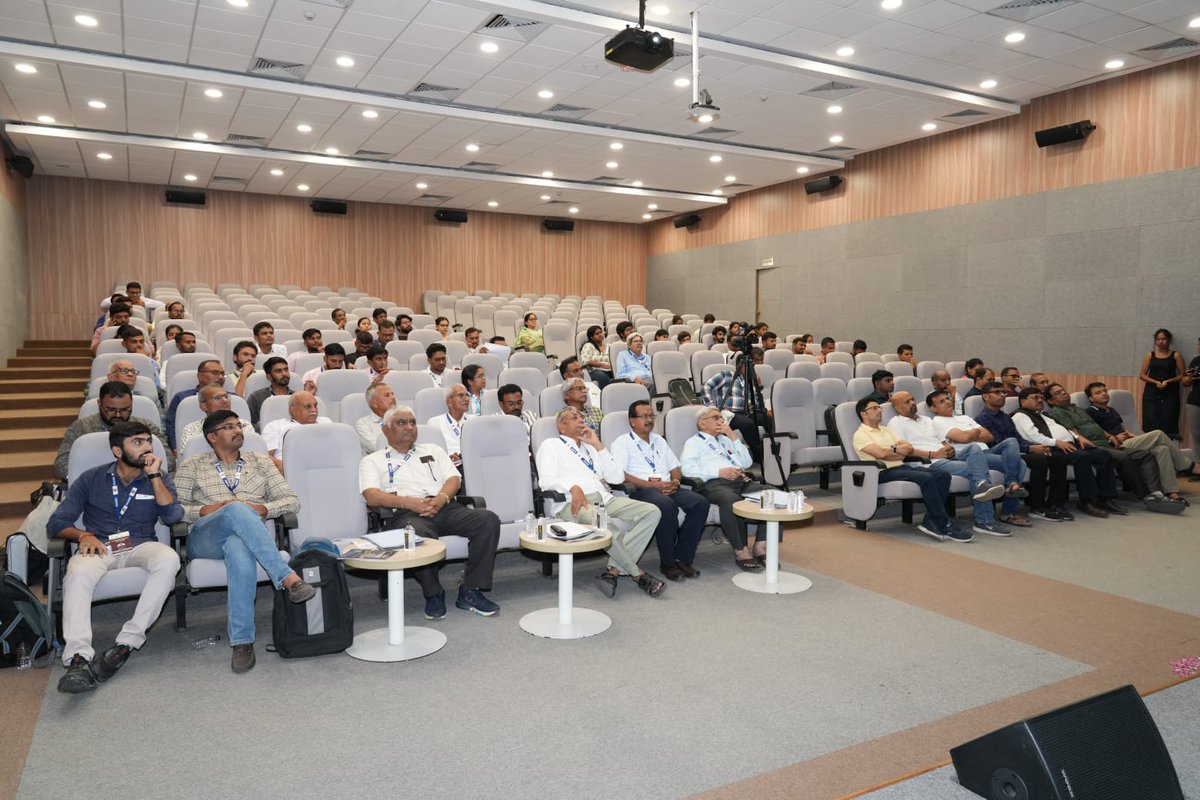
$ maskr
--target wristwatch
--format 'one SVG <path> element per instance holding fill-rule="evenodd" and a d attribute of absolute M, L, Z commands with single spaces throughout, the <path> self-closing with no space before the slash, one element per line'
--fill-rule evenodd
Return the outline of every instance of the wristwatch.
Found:
<path fill-rule="evenodd" d="M 146 477 L 148 480 L 152 480 L 156 478 L 161 478 L 162 474 L 159 472 L 155 472 L 153 473 L 146 473 Z"/>

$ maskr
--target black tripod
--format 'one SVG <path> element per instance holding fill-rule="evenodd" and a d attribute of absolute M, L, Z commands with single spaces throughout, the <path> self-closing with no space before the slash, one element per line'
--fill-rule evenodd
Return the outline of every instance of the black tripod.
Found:
<path fill-rule="evenodd" d="M 740 352 L 735 358 L 735 381 L 740 371 L 745 382 L 745 410 L 752 424 L 760 425 L 764 428 L 762 460 L 764 468 L 763 482 L 767 483 L 765 479 L 765 470 L 768 454 L 774 459 L 783 483 L 777 487 L 786 491 L 788 471 L 782 463 L 780 439 L 787 436 L 782 437 L 776 433 L 773 417 L 768 413 L 756 375 L 753 354 L 754 345 L 748 336 L 745 341 L 739 345 Z"/>

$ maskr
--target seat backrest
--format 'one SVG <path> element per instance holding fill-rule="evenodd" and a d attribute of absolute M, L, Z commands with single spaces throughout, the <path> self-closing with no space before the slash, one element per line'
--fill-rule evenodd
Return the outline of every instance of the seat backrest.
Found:
<path fill-rule="evenodd" d="M 825 363 L 841 363 L 851 367 L 853 367 L 853 358 L 849 352 L 845 352 L 835 351 L 825 355 Z"/>
<path fill-rule="evenodd" d="M 656 354 L 662 352 L 675 352 L 678 350 L 676 341 L 667 340 L 665 341 L 650 341 L 646 343 L 645 352 L 652 357 Z"/>
<path fill-rule="evenodd" d="M 785 348 L 775 348 L 764 352 L 764 364 L 768 365 L 777 370 L 781 373 L 785 373 L 794 361 L 794 357 L 790 350 Z"/>
<path fill-rule="evenodd" d="M 146 355 L 121 352 L 98 355 L 91 362 L 90 379 L 105 377 L 111 364 L 116 361 L 129 361 L 139 372 L 140 376 L 146 377 L 153 381 L 155 366 L 152 360 Z"/>
<path fill-rule="evenodd" d="M 516 333 L 517 324 L 522 315 L 518 314 L 518 312 L 507 309 L 499 309 L 494 312 L 493 319 L 494 335 L 503 336 L 511 347 L 513 345 Z"/>
<path fill-rule="evenodd" d="M 501 372 L 496 384 L 488 384 L 492 390 L 498 390 L 501 386 L 512 383 L 521 387 L 528 395 L 536 397 L 545 387 L 546 375 L 535 367 L 509 367 Z"/>
<path fill-rule="evenodd" d="M 855 364 L 866 362 L 884 362 L 884 358 L 877 353 L 868 351 L 864 351 L 855 355 L 854 358 Z"/>
<path fill-rule="evenodd" d="M 815 361 L 803 361 L 795 358 L 787 367 L 786 377 L 791 378 L 803 378 L 811 381 L 815 380 L 821 376 L 821 372 L 820 365 Z"/>
<path fill-rule="evenodd" d="M 604 387 L 601 392 L 601 410 L 605 412 L 627 410 L 630 404 L 638 400 L 649 400 L 649 391 L 644 385 L 633 383 L 617 383 L 613 382 Z"/>
<path fill-rule="evenodd" d="M 956 379 L 962 377 L 964 374 L 966 363 L 965 361 L 947 361 L 944 368 L 948 371 L 952 379 Z"/>
<path fill-rule="evenodd" d="M 188 371 L 195 372 L 203 361 L 214 359 L 214 354 L 197 352 L 198 353 L 176 354 L 167 359 L 163 364 L 161 377 L 165 385 L 169 385 L 172 378 L 181 372 Z"/>
<path fill-rule="evenodd" d="M 417 355 L 424 356 L 425 351 L 425 347 L 419 342 L 411 340 L 404 340 L 402 341 L 394 341 L 387 343 L 386 348 L 390 357 L 394 357 L 401 365 L 408 365 L 412 356 Z"/>
<path fill-rule="evenodd" d="M 776 381 L 771 389 L 772 411 L 776 430 L 781 433 L 788 432 L 795 434 L 797 438 L 792 447 L 794 453 L 799 448 L 815 446 L 816 441 L 814 409 L 815 405 L 811 380 L 803 378 L 783 378 Z"/>
<path fill-rule="evenodd" d="M 1070 393 L 1070 398 L 1073 405 L 1079 408 L 1086 410 L 1089 404 L 1086 393 L 1081 391 L 1079 391 Z"/>
<path fill-rule="evenodd" d="M 724 358 L 720 353 L 709 350 L 692 353 L 691 359 L 691 371 L 694 384 L 698 393 L 702 392 L 704 385 L 704 371 L 706 367 L 716 364 L 722 364 L 725 362 Z"/>
<path fill-rule="evenodd" d="M 204 413 L 200 408 L 198 394 L 182 399 L 176 411 L 175 424 L 175 434 L 177 442 L 184 428 L 191 423 L 204 418 Z M 228 392 L 232 411 L 238 414 L 239 419 L 249 422 L 252 418 L 246 400 L 232 392 Z"/>
<path fill-rule="evenodd" d="M 705 366 L 701 374 L 701 382 L 698 388 L 698 394 L 702 394 L 705 386 L 717 373 L 724 371 L 732 371 L 732 365 L 722 360 L 720 363 L 710 364 Z"/>
<path fill-rule="evenodd" d="M 862 423 L 855 409 L 856 401 L 847 401 L 837 405 L 834 410 L 834 418 L 837 432 L 842 445 L 843 452 L 848 460 L 858 460 L 858 456 L 853 447 L 853 436 Z"/>
<path fill-rule="evenodd" d="M 839 404 L 849 399 L 846 384 L 838 379 L 820 378 L 812 382 L 814 398 L 819 407 L 823 408 Z"/>
<path fill-rule="evenodd" d="M 131 416 L 149 420 L 161 428 L 162 424 L 161 415 L 156 403 L 148 397 L 134 394 Z M 78 418 L 94 415 L 98 413 L 99 405 L 98 398 L 90 398 L 82 404 L 78 413 Z"/>
<path fill-rule="evenodd" d="M 932 360 L 925 360 L 918 362 L 916 370 L 916 377 L 921 378 L 931 378 L 934 373 L 946 367 L 943 362 Z"/>
<path fill-rule="evenodd" d="M 478 416 L 462 428 L 461 451 L 465 490 L 468 495 L 484 497 L 488 509 L 498 515 L 502 523 L 520 520 L 533 510 L 532 482 L 529 459 L 529 433 L 520 418 L 505 415 Z"/>
<path fill-rule="evenodd" d="M 660 392 L 666 392 L 669 383 L 672 379 L 681 378 L 691 381 L 691 370 L 689 358 L 681 352 L 673 351 L 662 351 L 652 355 L 652 374 L 656 389 Z"/>
<path fill-rule="evenodd" d="M 297 515 L 298 527 L 290 531 L 290 544 L 295 549 L 308 537 L 337 538 L 359 536 L 367 530 L 366 505 L 359 490 L 358 469 L 361 458 L 361 449 L 358 437 L 352 426 L 339 423 L 322 425 L 304 425 L 291 429 L 287 435 L 287 446 L 283 454 L 283 464 L 288 483 L 300 498 L 300 509 Z"/>
<path fill-rule="evenodd" d="M 152 399 L 153 402 L 157 403 L 158 393 L 152 378 L 141 375 L 136 379 L 135 383 L 134 394 L 140 396 Z M 92 380 L 89 384 L 87 397 L 90 399 L 97 398 L 101 387 L 107 382 L 107 378 L 102 376 Z"/>
<path fill-rule="evenodd" d="M 538 393 L 539 402 L 538 409 L 540 416 L 545 417 L 549 416 L 552 417 L 565 407 L 565 403 L 562 398 L 561 385 L 556 385 L 545 388 Z"/>
<path fill-rule="evenodd" d="M 436 342 L 440 342 L 444 344 L 440 333 L 435 330 L 431 329 L 414 328 L 408 335 L 408 340 L 419 342 L 425 347 Z"/>
<path fill-rule="evenodd" d="M 696 421 L 698 414 L 709 409 L 699 406 L 686 406 L 669 409 L 665 418 L 663 437 L 677 457 L 681 457 L 686 441 L 698 432 Z"/>
<path fill-rule="evenodd" d="M 551 368 L 547 357 L 541 353 L 521 351 L 511 353 L 508 362 L 508 367 L 514 367 L 533 368 L 538 370 L 542 373 L 543 379 L 549 373 Z"/>
<path fill-rule="evenodd" d="M 530 431 L 530 450 L 532 454 L 536 455 L 543 442 L 558 435 L 556 418 L 553 416 L 542 416 L 535 422 Z"/>
<path fill-rule="evenodd" d="M 327 402 L 333 413 L 337 413 L 338 405 L 343 398 L 352 394 L 362 394 L 370 384 L 370 377 L 366 372 L 353 369 L 344 369 L 340 370 L 329 370 L 317 375 L 317 396 Z"/>
<path fill-rule="evenodd" d="M 885 369 L 883 363 L 878 361 L 871 362 L 861 361 L 855 364 L 854 371 L 854 377 L 861 377 L 870 378 L 875 371 Z"/>
<path fill-rule="evenodd" d="M 572 325 L 564 321 L 548 321 L 544 327 L 543 335 L 546 354 L 555 357 L 560 361 L 568 357 L 577 355 L 577 350 L 572 332 Z"/>
<path fill-rule="evenodd" d="M 872 392 L 874 388 L 870 378 L 868 377 L 857 377 L 848 381 L 846 385 L 848 399 L 856 400 L 866 396 Z"/>
<path fill-rule="evenodd" d="M 835 352 L 850 354 L 853 349 L 853 341 L 840 341 L 835 341 Z"/>
<path fill-rule="evenodd" d="M 910 377 L 914 377 L 914 370 L 911 364 L 903 361 L 894 361 L 896 362 L 886 363 L 884 368 L 892 372 L 895 377 L 905 376 Z"/>
<path fill-rule="evenodd" d="M 984 403 L 982 395 L 977 395 L 965 398 L 963 402 L 963 413 L 973 419 L 983 410 Z"/>
<path fill-rule="evenodd" d="M 1122 389 L 1114 389 L 1109 391 L 1110 401 L 1110 407 L 1121 415 L 1125 426 L 1136 433 L 1143 433 L 1139 418 L 1136 412 L 1134 396 L 1131 391 Z M 1194 454 L 1194 457 L 1200 457 L 1200 454 Z"/>
<path fill-rule="evenodd" d="M 108 432 L 101 431 L 82 435 L 72 443 L 68 459 L 68 484 L 74 481 L 86 470 L 102 464 L 109 464 L 115 460 L 109 445 Z M 162 468 L 167 469 L 165 449 L 157 437 L 153 437 L 153 452 L 165 461 Z"/>
<path fill-rule="evenodd" d="M 918 402 L 923 400 L 928 393 L 924 389 L 924 385 L 920 379 L 912 376 L 897 376 L 894 381 L 894 391 L 906 391 L 911 393 Z"/>
<path fill-rule="evenodd" d="M 390 371 L 384 378 L 384 382 L 392 388 L 395 394 L 398 405 L 412 407 L 418 392 L 432 387 L 430 379 L 424 372 L 402 371 Z"/>
<path fill-rule="evenodd" d="M 622 411 L 614 411 L 606 413 L 602 420 L 600 430 L 600 437 L 606 448 L 610 447 L 617 438 L 630 433 L 631 429 L 629 424 L 628 413 L 627 409 Z"/>
<path fill-rule="evenodd" d="M 465 367 L 471 364 L 478 364 L 483 367 L 488 380 L 488 386 L 499 388 L 500 375 L 507 364 L 499 357 L 490 353 L 467 354 L 462 360 L 462 366 Z M 545 357 L 534 353 L 541 359 L 545 361 Z"/>
<path fill-rule="evenodd" d="M 266 398 L 260 408 L 260 417 L 258 427 L 260 433 L 271 422 L 289 416 L 289 406 L 291 397 L 287 395 L 271 395 Z M 319 416 L 330 416 L 328 405 L 325 401 L 317 397 Z"/>
<path fill-rule="evenodd" d="M 372 413 L 367 402 L 365 394 L 351 394 L 342 398 L 334 420 L 353 426 L 359 419 Z"/>
<path fill-rule="evenodd" d="M 820 378 L 836 378 L 846 383 L 853 377 L 850 365 L 843 363 L 831 362 L 828 361 L 824 364 L 820 365 Z"/>
<path fill-rule="evenodd" d="M 693 341 L 679 346 L 678 351 L 688 359 L 690 369 L 690 362 L 691 358 L 694 353 L 706 351 L 708 348 L 702 343 Z"/>
<path fill-rule="evenodd" d="M 429 387 L 418 391 L 414 399 L 413 406 L 414 413 L 419 424 L 425 424 L 442 414 L 447 413 L 446 396 L 446 388 Z"/>
<path fill-rule="evenodd" d="M 970 391 L 974 384 L 974 381 L 969 378 L 960 378 L 962 377 L 952 379 L 952 383 L 956 388 L 959 397 L 964 397 L 967 392 Z"/>

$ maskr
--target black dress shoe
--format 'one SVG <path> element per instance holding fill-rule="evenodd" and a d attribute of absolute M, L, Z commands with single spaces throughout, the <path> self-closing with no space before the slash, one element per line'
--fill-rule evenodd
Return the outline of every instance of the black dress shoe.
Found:
<path fill-rule="evenodd" d="M 680 581 L 684 580 L 686 576 L 682 569 L 677 565 L 666 565 L 662 567 L 662 573 L 665 578 L 672 581 Z"/>
<path fill-rule="evenodd" d="M 234 645 L 232 649 L 231 666 L 232 671 L 236 674 L 241 674 L 249 671 L 255 666 L 256 660 L 253 643 L 242 644 Z"/>
<path fill-rule="evenodd" d="M 92 671 L 97 681 L 102 682 L 106 681 L 112 677 L 128 658 L 132 649 L 127 645 L 118 643 L 111 647 L 95 659 L 92 665 Z"/>
<path fill-rule="evenodd" d="M 1109 518 L 1109 513 L 1093 503 L 1087 502 L 1081 502 L 1077 504 L 1077 508 L 1081 513 L 1098 518 Z"/>
<path fill-rule="evenodd" d="M 1122 516 L 1126 516 L 1127 514 L 1126 510 L 1120 506 L 1114 501 L 1110 499 L 1101 499 L 1097 504 L 1101 509 L 1111 514 Z"/>
<path fill-rule="evenodd" d="M 96 681 L 91 669 L 91 663 L 83 656 L 76 653 L 72 658 L 67 668 L 67 672 L 61 677 L 56 687 L 59 692 L 75 694 L 94 690 L 96 686 Z"/>
<path fill-rule="evenodd" d="M 694 568 L 691 564 L 680 561 L 681 562 L 677 562 L 677 566 L 686 578 L 695 578 L 700 575 L 700 571 Z"/>

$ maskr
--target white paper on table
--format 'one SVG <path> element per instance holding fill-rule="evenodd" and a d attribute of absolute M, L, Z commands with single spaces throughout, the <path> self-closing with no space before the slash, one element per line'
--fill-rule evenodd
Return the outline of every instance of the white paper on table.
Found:
<path fill-rule="evenodd" d="M 776 508 L 787 508 L 787 493 L 774 490 L 773 505 Z M 743 493 L 742 497 L 747 500 L 761 504 L 762 491 Z"/>
<path fill-rule="evenodd" d="M 401 548 L 405 547 L 404 528 L 399 529 L 377 532 L 366 534 L 365 538 L 373 545 L 380 548 Z M 414 532 L 413 537 L 413 546 L 423 541 L 423 538 Z"/>
<path fill-rule="evenodd" d="M 549 534 L 552 538 L 567 541 L 583 538 L 595 532 L 594 527 L 572 522 L 560 521 L 553 521 L 548 529 Z M 559 534 L 553 530 L 553 527 L 558 527 L 564 530 L 565 534 Z"/>

